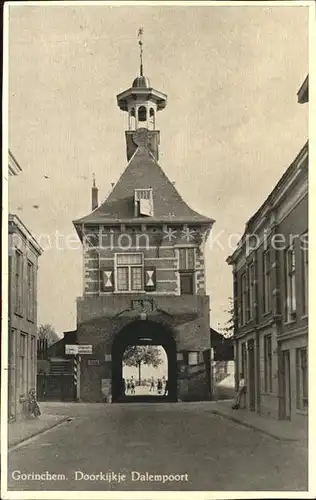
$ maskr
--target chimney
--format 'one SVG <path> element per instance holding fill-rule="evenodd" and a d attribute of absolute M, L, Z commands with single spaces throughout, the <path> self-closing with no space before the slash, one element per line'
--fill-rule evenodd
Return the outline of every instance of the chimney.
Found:
<path fill-rule="evenodd" d="M 95 174 L 93 174 L 93 178 L 92 195 L 92 210 L 95 210 L 98 206 L 98 188 L 96 187 L 95 178 Z"/>

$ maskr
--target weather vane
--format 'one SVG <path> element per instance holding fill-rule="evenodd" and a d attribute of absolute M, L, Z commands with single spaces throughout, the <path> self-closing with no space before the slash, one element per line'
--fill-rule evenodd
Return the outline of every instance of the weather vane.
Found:
<path fill-rule="evenodd" d="M 138 35 L 139 43 L 138 41 L 140 48 L 140 76 L 143 76 L 143 44 L 142 37 L 143 33 L 143 29 L 141 26 L 138 31 Z"/>

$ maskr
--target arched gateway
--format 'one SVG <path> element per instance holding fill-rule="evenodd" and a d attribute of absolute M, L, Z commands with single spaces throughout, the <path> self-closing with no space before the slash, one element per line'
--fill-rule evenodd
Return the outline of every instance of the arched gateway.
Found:
<path fill-rule="evenodd" d="M 165 325 L 152 321 L 146 321 L 136 320 L 123 327 L 115 337 L 112 346 L 112 402 L 145 401 L 177 401 L 177 366 L 176 343 L 174 339 L 172 330 Z M 147 396 L 133 396 L 132 398 L 124 394 L 123 387 L 123 378 L 122 361 L 124 352 L 127 347 L 135 345 L 155 345 L 162 346 L 167 354 L 168 362 L 168 395 L 164 397 L 160 397 L 151 395 Z"/>
<path fill-rule="evenodd" d="M 158 162 L 159 158 L 160 131 L 157 127 L 157 114 L 167 106 L 167 96 L 153 87 L 145 76 L 141 65 L 140 74 L 129 88 L 117 95 L 117 103 L 120 109 L 128 114 L 128 129 L 125 133 L 128 165 L 106 199 L 99 206 L 97 186 L 92 187 L 92 213 L 74 221 L 74 225 L 84 247 L 84 295 L 77 300 L 77 343 L 89 345 L 91 354 L 82 356 L 78 373 L 77 391 L 82 401 L 100 401 L 112 385 L 112 401 L 119 401 L 122 397 L 122 356 L 125 348 L 131 341 L 135 345 L 146 342 L 161 346 L 165 349 L 168 359 L 169 400 L 198 400 L 210 398 L 211 390 L 209 356 L 210 349 L 209 298 L 206 293 L 204 249 L 214 221 L 190 208 L 181 197 L 173 183 L 168 179 Z"/>

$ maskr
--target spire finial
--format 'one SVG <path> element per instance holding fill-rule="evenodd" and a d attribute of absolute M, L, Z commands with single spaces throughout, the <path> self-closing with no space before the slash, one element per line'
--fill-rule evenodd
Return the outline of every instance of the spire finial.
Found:
<path fill-rule="evenodd" d="M 138 35 L 139 43 L 138 41 L 140 48 L 140 76 L 143 76 L 143 43 L 142 39 L 143 31 L 143 27 L 140 27 L 138 31 Z"/>
<path fill-rule="evenodd" d="M 92 174 L 93 183 L 93 187 L 96 187 L 96 184 L 95 173 Z"/>

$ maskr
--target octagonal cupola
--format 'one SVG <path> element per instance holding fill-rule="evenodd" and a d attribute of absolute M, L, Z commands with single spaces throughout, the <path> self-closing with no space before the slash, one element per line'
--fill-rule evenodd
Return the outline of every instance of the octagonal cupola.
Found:
<path fill-rule="evenodd" d="M 140 52 L 140 74 L 134 80 L 131 87 L 117 95 L 117 102 L 120 109 L 128 113 L 128 130 L 135 130 L 139 128 L 145 128 L 149 130 L 156 130 L 156 116 L 157 112 L 165 108 L 167 101 L 167 96 L 161 92 L 152 88 L 149 79 L 143 75 L 143 44 L 142 37 L 143 31 L 141 27 L 138 33 Z"/>

